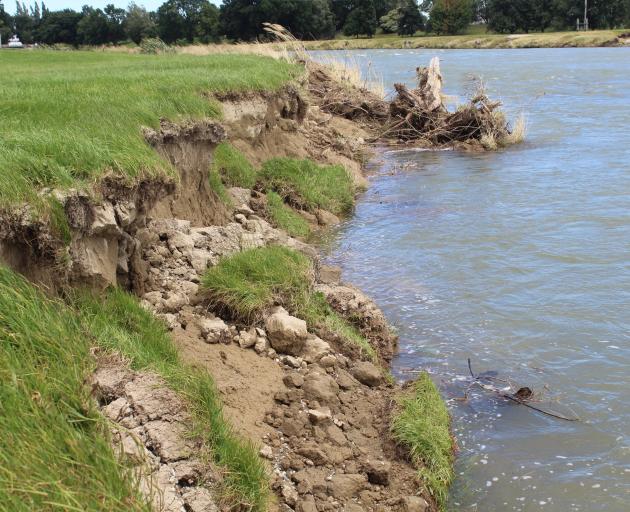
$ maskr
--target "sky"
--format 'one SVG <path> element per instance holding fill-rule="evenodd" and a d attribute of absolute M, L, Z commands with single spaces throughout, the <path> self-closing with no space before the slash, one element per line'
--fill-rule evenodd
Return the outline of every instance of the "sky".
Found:
<path fill-rule="evenodd" d="M 112 3 L 117 7 L 126 8 L 131 0 L 44 0 L 46 7 L 51 11 L 69 8 L 78 11 L 82 10 L 83 5 L 89 5 L 96 8 L 103 8 L 108 4 Z M 156 10 L 166 0 L 136 0 L 137 5 L 142 5 L 150 11 Z M 15 14 L 15 0 L 0 0 L 4 5 L 5 11 L 11 14 Z M 220 0 L 210 0 L 213 4 L 220 5 Z M 20 0 L 27 4 L 29 4 L 29 0 Z"/>

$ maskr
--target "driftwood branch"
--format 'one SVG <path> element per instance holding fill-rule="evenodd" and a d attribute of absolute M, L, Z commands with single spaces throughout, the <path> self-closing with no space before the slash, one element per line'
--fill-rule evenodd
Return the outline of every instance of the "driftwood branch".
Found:
<path fill-rule="evenodd" d="M 542 409 L 531 404 L 530 400 L 533 396 L 533 391 L 528 387 L 521 387 L 514 393 L 507 393 L 493 385 L 482 382 L 482 378 L 474 374 L 472 367 L 470 358 L 468 358 L 468 368 L 474 384 L 478 385 L 485 390 L 490 391 L 503 398 L 524 406 L 548 416 L 565 421 L 579 421 L 579 417 L 569 417 Z"/>

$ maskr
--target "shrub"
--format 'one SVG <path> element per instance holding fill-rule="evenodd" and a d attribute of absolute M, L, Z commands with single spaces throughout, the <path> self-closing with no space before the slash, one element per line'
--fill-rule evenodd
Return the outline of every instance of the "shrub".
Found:
<path fill-rule="evenodd" d="M 144 38 L 140 43 L 140 53 L 145 54 L 165 54 L 174 53 L 174 49 L 158 38 Z"/>

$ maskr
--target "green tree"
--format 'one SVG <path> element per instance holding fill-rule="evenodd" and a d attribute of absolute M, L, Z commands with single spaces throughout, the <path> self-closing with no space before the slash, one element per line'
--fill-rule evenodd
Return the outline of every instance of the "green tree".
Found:
<path fill-rule="evenodd" d="M 466 28 L 472 20 L 472 7 L 471 0 L 434 0 L 430 15 L 431 27 L 437 34 L 456 34 Z"/>
<path fill-rule="evenodd" d="M 108 22 L 107 17 L 101 9 L 95 9 L 85 5 L 82 10 L 82 17 L 77 24 L 77 39 L 79 43 L 89 45 L 96 45 L 106 43 L 108 38 Z"/>
<path fill-rule="evenodd" d="M 161 39 L 168 43 L 172 43 L 181 40 L 192 42 L 202 37 L 206 41 L 219 35 L 211 31 L 218 29 L 218 23 L 212 23 L 212 11 L 218 8 L 209 4 L 208 0 L 168 0 L 159 7 L 157 13 L 157 21 L 158 33 Z"/>
<path fill-rule="evenodd" d="M 124 23 L 126 16 L 126 12 L 124 9 L 115 7 L 113 4 L 107 4 L 104 10 L 104 13 L 107 19 L 108 31 L 107 38 L 107 42 L 112 43 L 116 43 L 125 39 Z"/>
<path fill-rule="evenodd" d="M 81 13 L 76 12 L 70 9 L 63 9 L 65 10 L 48 12 L 42 17 L 42 22 L 38 30 L 38 39 L 47 44 L 63 43 L 76 46 L 80 42 L 77 35 L 77 26 L 82 17 Z"/>
<path fill-rule="evenodd" d="M 405 0 L 400 9 L 400 15 L 398 21 L 397 34 L 405 36 L 411 36 L 417 31 L 423 29 L 425 20 L 420 11 L 419 7 L 415 0 Z"/>
<path fill-rule="evenodd" d="M 379 19 L 379 25 L 384 33 L 394 33 L 398 31 L 398 26 L 401 13 L 401 10 L 398 6 L 387 13 Z"/>
<path fill-rule="evenodd" d="M 134 3 L 131 3 L 128 7 L 123 25 L 124 34 L 129 39 L 138 44 L 145 38 L 154 37 L 157 35 L 157 28 L 154 20 L 150 13 L 149 14 L 145 8 Z"/>
<path fill-rule="evenodd" d="M 224 0 L 220 10 L 221 31 L 229 38 L 233 40 L 251 40 L 261 33 L 262 29 L 262 22 L 267 20 L 261 19 L 259 7 L 259 0 Z"/>
<path fill-rule="evenodd" d="M 4 8 L 4 4 L 0 1 L 0 37 L 3 42 L 8 40 L 12 34 L 12 19 L 10 15 L 6 12 Z"/>
<path fill-rule="evenodd" d="M 373 0 L 357 0 L 355 8 L 350 13 L 347 18 L 344 28 L 344 34 L 347 36 L 354 36 L 365 35 L 371 38 L 375 34 L 377 26 L 376 10 L 375 9 Z"/>

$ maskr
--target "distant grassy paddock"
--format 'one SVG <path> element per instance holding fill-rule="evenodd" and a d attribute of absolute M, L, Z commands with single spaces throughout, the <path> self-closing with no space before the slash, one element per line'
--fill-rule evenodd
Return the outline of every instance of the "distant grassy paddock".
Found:
<path fill-rule="evenodd" d="M 276 90 L 300 73 L 300 68 L 287 62 L 251 55 L 210 55 L 206 56 L 172 55 L 148 56 L 104 52 L 2 51 L 0 55 L 2 78 L 0 82 L 0 172 L 0 207 L 21 202 L 35 202 L 38 190 L 46 186 L 65 188 L 92 181 L 111 171 L 133 180 L 144 176 L 167 175 L 173 172 L 167 163 L 144 142 L 141 132 L 141 126 L 158 127 L 160 117 L 176 120 L 220 117 L 220 104 L 207 98 L 206 93 L 251 90 Z"/>
<path fill-rule="evenodd" d="M 371 38 L 348 39 L 344 38 L 330 40 L 306 42 L 304 44 L 308 50 L 384 49 L 418 48 L 441 49 L 454 49 L 529 48 L 576 47 L 595 47 L 621 45 L 623 41 L 618 40 L 618 36 L 628 32 L 628 30 L 599 30 L 601 31 L 536 33 L 507 35 L 501 34 L 472 34 L 452 36 L 433 36 L 403 37 L 396 35 L 382 35 Z"/>

